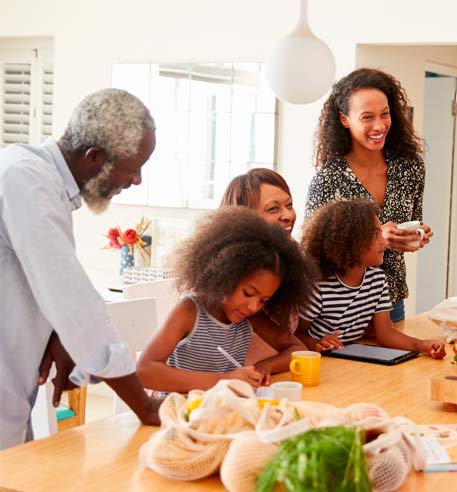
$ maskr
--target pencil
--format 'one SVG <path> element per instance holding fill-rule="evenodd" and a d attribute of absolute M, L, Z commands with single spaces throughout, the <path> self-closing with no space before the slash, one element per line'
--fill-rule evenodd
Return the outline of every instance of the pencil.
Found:
<path fill-rule="evenodd" d="M 442 462 L 444 463 L 439 463 L 429 464 L 421 471 L 425 472 L 457 472 L 457 462 Z"/>
<path fill-rule="evenodd" d="M 235 367 L 240 368 L 243 366 L 236 360 L 227 352 L 220 346 L 217 346 L 217 350 L 228 359 L 231 363 L 235 365 Z"/>

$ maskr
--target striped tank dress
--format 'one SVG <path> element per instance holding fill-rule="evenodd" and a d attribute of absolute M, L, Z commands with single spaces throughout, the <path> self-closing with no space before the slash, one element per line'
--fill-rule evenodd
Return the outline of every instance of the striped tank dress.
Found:
<path fill-rule="evenodd" d="M 176 368 L 195 371 L 221 373 L 233 371 L 236 367 L 221 354 L 217 349 L 219 345 L 237 360 L 240 364 L 244 366 L 246 355 L 252 334 L 252 328 L 247 318 L 239 322 L 226 324 L 215 319 L 194 297 L 188 296 L 196 304 L 197 314 L 193 329 L 186 338 L 182 339 L 168 359 L 167 364 Z"/>

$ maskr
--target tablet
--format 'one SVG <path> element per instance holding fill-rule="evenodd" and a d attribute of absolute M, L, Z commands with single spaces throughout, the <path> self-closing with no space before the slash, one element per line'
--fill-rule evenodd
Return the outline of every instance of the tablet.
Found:
<path fill-rule="evenodd" d="M 331 357 L 355 360 L 365 362 L 387 365 L 393 365 L 401 363 L 416 357 L 420 352 L 395 349 L 377 346 L 368 345 L 356 343 L 349 343 L 341 349 L 336 349 L 322 352 L 322 355 Z"/>

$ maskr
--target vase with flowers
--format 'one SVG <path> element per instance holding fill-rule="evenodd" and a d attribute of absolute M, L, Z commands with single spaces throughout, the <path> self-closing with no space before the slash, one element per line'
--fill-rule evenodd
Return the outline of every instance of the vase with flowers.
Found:
<path fill-rule="evenodd" d="M 120 249 L 121 256 L 120 261 L 120 275 L 123 275 L 124 268 L 136 266 L 141 267 L 149 265 L 151 250 L 151 236 L 146 234 L 151 222 L 143 217 L 134 229 L 130 228 L 123 231 L 119 226 L 109 229 L 106 236 L 110 242 L 102 249 Z"/>

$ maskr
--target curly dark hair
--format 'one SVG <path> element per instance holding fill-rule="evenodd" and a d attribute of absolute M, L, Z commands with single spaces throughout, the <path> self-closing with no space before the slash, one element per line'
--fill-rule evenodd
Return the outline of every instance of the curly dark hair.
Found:
<path fill-rule="evenodd" d="M 408 101 L 406 94 L 399 81 L 392 75 L 377 69 L 361 68 L 354 71 L 334 84 L 330 95 L 324 105 L 319 120 L 318 127 L 315 134 L 315 166 L 319 168 L 333 161 L 339 156 L 344 156 L 348 154 L 351 148 L 352 142 L 349 130 L 341 124 L 339 116 L 340 112 L 347 116 L 349 112 L 351 95 L 362 89 L 376 89 L 384 93 L 388 100 L 391 119 L 391 126 L 386 138 L 384 149 L 386 155 L 390 154 L 400 158 L 415 159 L 422 150 L 421 140 L 416 136 L 412 123 L 406 116 Z"/>
<path fill-rule="evenodd" d="M 265 311 L 282 327 L 288 327 L 291 315 L 295 314 L 300 306 L 307 302 L 313 283 L 316 278 L 316 270 L 313 262 L 304 256 L 298 244 L 277 224 L 270 224 L 247 207 L 233 206 L 213 211 L 204 215 L 200 220 L 192 237 L 183 243 L 177 252 L 175 270 L 178 278 L 176 285 L 180 292 L 192 292 L 207 307 L 220 307 L 222 299 L 233 292 L 242 279 L 258 270 L 266 270 L 278 275 L 282 280 L 280 286 L 265 305 Z"/>
<path fill-rule="evenodd" d="M 258 206 L 260 198 L 260 189 L 262 184 L 269 184 L 279 188 L 291 196 L 291 193 L 288 184 L 282 176 L 276 172 L 267 168 L 253 168 L 246 173 L 233 178 L 228 185 L 221 200 L 220 207 L 221 208 L 233 205 L 242 205 L 254 209 Z"/>
<path fill-rule="evenodd" d="M 361 265 L 361 256 L 370 246 L 376 233 L 375 218 L 378 212 L 378 206 L 372 201 L 365 199 L 354 199 L 350 200 L 331 201 L 319 208 L 304 223 L 301 245 L 305 253 L 315 260 L 320 269 L 322 277 L 325 279 L 336 274 L 343 276 L 347 270 Z"/>

